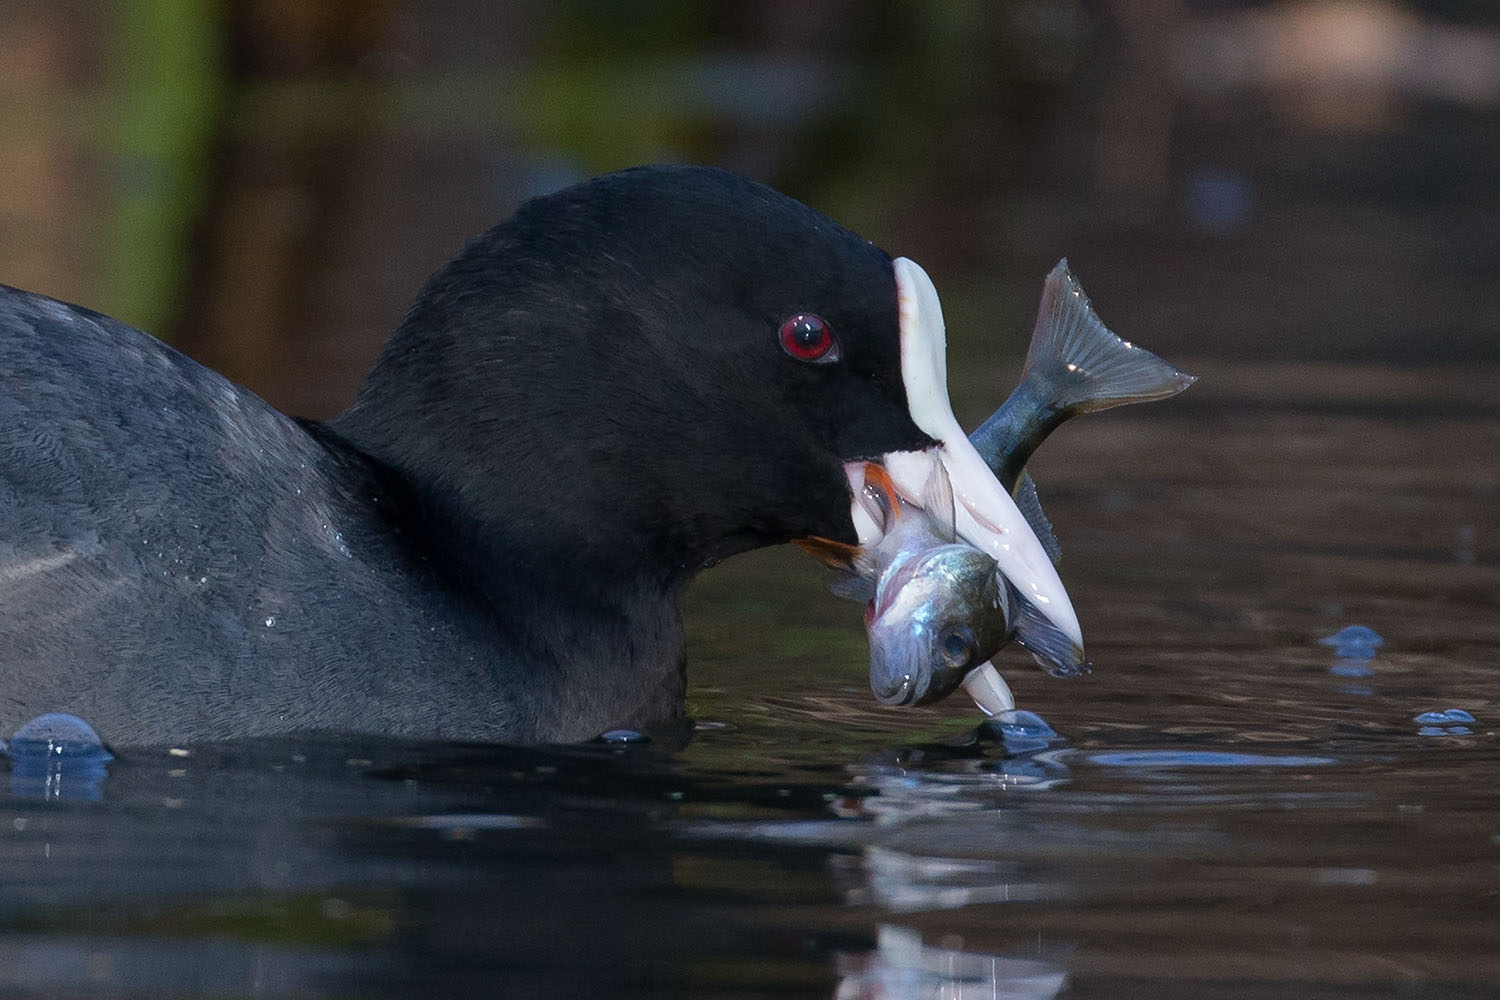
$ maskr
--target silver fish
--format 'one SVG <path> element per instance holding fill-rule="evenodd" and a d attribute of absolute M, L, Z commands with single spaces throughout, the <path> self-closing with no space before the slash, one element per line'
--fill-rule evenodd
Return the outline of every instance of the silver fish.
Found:
<path fill-rule="evenodd" d="M 851 483 L 882 533 L 878 541 L 851 554 L 814 553 L 843 570 L 832 586 L 842 596 L 868 602 L 866 616 L 871 652 L 871 687 L 879 701 L 910 706 L 939 700 L 962 685 L 988 715 L 1015 708 L 1011 693 L 990 659 L 1012 638 L 1031 652 L 1039 665 L 1057 677 L 1089 672 L 1080 648 L 1008 580 L 986 553 L 958 540 L 953 527 L 953 496 L 947 477 L 934 474 L 918 507 L 898 495 L 879 466 L 868 464 L 863 484 Z M 1174 396 L 1195 380 L 1148 351 L 1120 339 L 1101 323 L 1064 259 L 1048 275 L 1020 383 L 995 413 L 969 439 L 1014 499 L 1055 563 L 1061 551 L 1024 467 L 1040 443 L 1062 422 L 1081 413 Z"/>
<path fill-rule="evenodd" d="M 1011 608 L 1006 585 L 995 560 L 985 552 L 958 539 L 954 525 L 955 512 L 951 486 L 942 467 L 937 467 L 923 492 L 920 508 L 897 493 L 883 467 L 868 463 L 858 498 L 882 532 L 879 542 L 856 557 L 855 577 L 864 592 L 873 583 L 866 614 L 870 649 L 870 684 L 878 701 L 893 705 L 915 705 L 936 701 L 953 692 L 975 667 L 986 662 L 1012 637 Z"/>

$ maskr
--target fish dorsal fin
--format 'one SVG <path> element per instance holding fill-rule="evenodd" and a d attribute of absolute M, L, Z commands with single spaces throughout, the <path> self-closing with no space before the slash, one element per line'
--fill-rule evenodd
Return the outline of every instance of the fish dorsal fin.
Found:
<path fill-rule="evenodd" d="M 1013 496 L 1018 508 L 1036 535 L 1054 564 L 1059 564 L 1061 557 L 1061 549 L 1053 528 L 1040 503 L 1035 482 L 1027 472 L 1023 472 L 1016 486 Z"/>
<path fill-rule="evenodd" d="M 955 501 L 950 479 L 942 462 L 934 462 L 933 471 L 924 487 L 922 501 L 923 508 L 928 515 L 934 534 L 945 543 L 957 542 Z"/>
<path fill-rule="evenodd" d="M 1123 340 L 1108 329 L 1097 316 L 1064 258 L 1048 275 L 1022 377 L 1023 381 L 1035 369 L 1055 382 L 1055 406 L 1075 412 L 1089 412 L 1129 403 L 1162 399 L 1183 391 L 1197 379 L 1181 372 L 1151 352 Z"/>

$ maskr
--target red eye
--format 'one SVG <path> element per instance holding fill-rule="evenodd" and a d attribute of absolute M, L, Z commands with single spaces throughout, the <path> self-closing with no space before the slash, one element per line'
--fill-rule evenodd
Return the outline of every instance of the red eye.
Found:
<path fill-rule="evenodd" d="M 782 349 L 792 357 L 802 361 L 826 363 L 838 360 L 839 354 L 832 329 L 821 317 L 807 312 L 791 316 L 780 325 L 779 338 Z"/>

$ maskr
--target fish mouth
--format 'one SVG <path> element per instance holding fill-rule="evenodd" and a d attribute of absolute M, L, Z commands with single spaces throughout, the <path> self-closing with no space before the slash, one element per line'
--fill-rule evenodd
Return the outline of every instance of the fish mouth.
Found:
<path fill-rule="evenodd" d="M 880 704 L 893 707 L 907 707 L 917 704 L 920 697 L 916 678 L 908 673 L 895 680 L 894 686 L 876 687 L 872 682 L 872 692 Z"/>
<path fill-rule="evenodd" d="M 990 662 L 985 662 L 964 671 L 934 670 L 920 663 L 911 669 L 898 672 L 889 663 L 872 660 L 871 690 L 879 703 L 893 707 L 913 707 L 942 701 L 961 687 L 966 691 L 984 713 L 992 716 L 1015 707 L 1008 687 Z"/>
<path fill-rule="evenodd" d="M 902 378 L 913 423 L 938 444 L 920 451 L 896 451 L 879 458 L 900 496 L 919 506 L 924 487 L 934 475 L 934 465 L 941 464 L 953 489 L 957 536 L 994 558 L 1003 577 L 1059 632 L 1077 648 L 1080 658 L 1084 640 L 1075 610 L 1045 548 L 998 479 L 964 433 L 953 414 L 947 388 L 945 328 L 937 292 L 922 267 L 905 257 L 893 261 L 898 292 Z M 851 515 L 860 546 L 867 549 L 877 543 L 885 530 L 859 502 L 864 476 L 864 463 L 849 463 L 845 469 L 851 485 Z"/>
<path fill-rule="evenodd" d="M 901 614 L 901 609 L 895 609 L 894 617 L 900 621 L 887 621 L 887 613 L 892 611 L 888 600 L 884 608 L 873 599 L 866 608 L 867 630 L 870 642 L 870 687 L 877 701 L 884 705 L 900 707 L 918 705 L 929 699 L 934 677 L 927 655 L 929 639 L 922 624 L 908 621 Z M 891 587 L 899 600 L 904 588 Z"/>
<path fill-rule="evenodd" d="M 871 691 L 879 703 L 892 707 L 912 707 L 940 700 L 950 692 L 933 690 L 934 674 L 929 670 L 923 669 L 920 664 L 908 670 L 897 667 L 891 662 L 880 664 L 872 661 L 870 676 Z"/>
<path fill-rule="evenodd" d="M 919 669 L 898 674 L 872 661 L 871 680 L 872 693 L 881 704 L 893 707 L 912 707 L 942 700 L 961 687 L 985 716 L 993 717 L 1015 710 L 1014 697 L 1008 685 L 991 661 L 985 661 L 959 675 L 939 679 L 933 672 Z"/>

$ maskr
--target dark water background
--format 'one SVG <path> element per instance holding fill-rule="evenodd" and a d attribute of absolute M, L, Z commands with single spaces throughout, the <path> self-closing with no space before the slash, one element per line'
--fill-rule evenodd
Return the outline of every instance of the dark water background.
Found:
<path fill-rule="evenodd" d="M 949 314 L 955 406 L 972 426 L 1012 385 L 1044 273 L 1066 253 L 1108 324 L 1202 377 L 1183 398 L 1069 424 L 1033 463 L 1097 672 L 1056 682 L 1013 655 L 1004 666 L 1021 706 L 1051 723 L 1053 737 L 986 729 L 964 705 L 882 710 L 868 694 L 859 610 L 831 598 L 801 555 L 757 552 L 708 573 L 689 596 L 691 740 L 684 744 L 522 749 L 323 737 L 123 753 L 100 783 L 13 784 L 0 803 L 0 996 L 514 996 L 1489 998 L 1500 994 L 1500 286 L 1500 21 L 1488 3 L 1362 3 L 658 4 L 262 3 L 7 4 L 0 12 L 0 280 L 75 300 L 161 333 L 295 413 L 336 413 L 425 273 L 528 193 L 628 163 L 671 158 L 721 163 L 779 185 L 930 270 Z M 1319 642 L 1356 625 L 1384 641 L 1353 650 Z"/>

